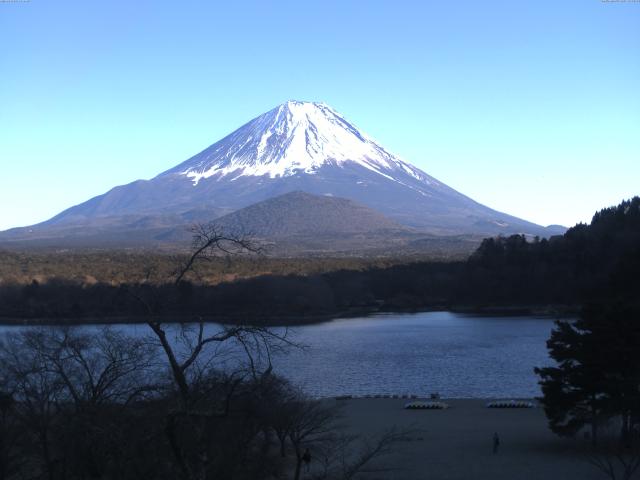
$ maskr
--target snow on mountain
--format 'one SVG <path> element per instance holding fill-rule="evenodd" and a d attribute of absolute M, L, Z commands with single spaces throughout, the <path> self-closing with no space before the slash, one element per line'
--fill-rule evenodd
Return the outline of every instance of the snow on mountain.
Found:
<path fill-rule="evenodd" d="M 340 166 L 346 162 L 352 162 L 388 179 L 398 181 L 393 173 L 400 171 L 430 185 L 436 185 L 437 181 L 389 152 L 346 120 L 343 116 L 324 103 L 301 102 L 291 100 L 261 115 L 194 157 L 172 169 L 168 173 L 179 173 L 191 179 L 196 186 L 202 179 L 213 177 L 220 178 L 229 176 L 233 179 L 244 176 L 267 176 L 271 178 L 291 176 L 299 172 L 314 174 L 324 165 L 331 164 Z"/>

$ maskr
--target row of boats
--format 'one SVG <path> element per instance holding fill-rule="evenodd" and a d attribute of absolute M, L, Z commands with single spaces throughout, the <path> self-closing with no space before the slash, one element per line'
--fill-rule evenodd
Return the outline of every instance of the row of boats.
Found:
<path fill-rule="evenodd" d="M 533 402 L 518 400 L 499 400 L 495 401 L 491 401 L 486 404 L 486 408 L 533 408 L 536 406 Z M 425 409 L 446 409 L 450 407 L 447 403 L 440 401 L 412 401 L 405 404 L 404 408 L 413 410 L 414 409 L 418 410 Z"/>

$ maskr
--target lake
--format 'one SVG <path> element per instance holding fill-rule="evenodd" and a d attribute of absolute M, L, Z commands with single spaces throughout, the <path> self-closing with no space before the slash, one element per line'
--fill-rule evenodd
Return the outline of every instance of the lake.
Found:
<path fill-rule="evenodd" d="M 316 397 L 343 395 L 409 394 L 424 395 L 436 392 L 443 397 L 470 398 L 533 397 L 541 394 L 532 368 L 552 364 L 547 352 L 545 343 L 553 326 L 553 319 L 536 317 L 505 317 L 477 316 L 444 312 L 426 312 L 413 314 L 388 314 L 357 318 L 341 319 L 290 329 L 293 340 L 308 347 L 274 357 L 274 370 L 289 378 L 310 395 Z M 146 325 L 119 325 L 129 333 L 139 335 L 148 333 Z M 1 332 L 26 327 L 0 327 Z M 94 325 L 82 329 L 96 329 Z"/>

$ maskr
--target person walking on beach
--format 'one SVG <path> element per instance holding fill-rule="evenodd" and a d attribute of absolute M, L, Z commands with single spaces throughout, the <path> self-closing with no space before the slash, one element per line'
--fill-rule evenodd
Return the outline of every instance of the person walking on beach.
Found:
<path fill-rule="evenodd" d="M 497 454 L 500 443 L 500 439 L 497 432 L 494 432 L 493 437 L 493 454 Z"/>
<path fill-rule="evenodd" d="M 311 455 L 308 447 L 306 449 L 302 456 L 302 459 L 305 464 L 305 468 L 307 473 L 308 473 L 310 469 Z"/>

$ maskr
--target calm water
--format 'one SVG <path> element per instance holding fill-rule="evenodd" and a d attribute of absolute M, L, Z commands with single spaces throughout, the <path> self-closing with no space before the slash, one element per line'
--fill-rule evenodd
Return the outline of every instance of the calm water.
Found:
<path fill-rule="evenodd" d="M 438 391 L 443 397 L 531 397 L 541 394 L 532 367 L 551 364 L 545 344 L 554 323 L 550 318 L 521 317 L 481 317 L 442 312 L 427 313 L 379 315 L 365 318 L 345 319 L 294 328 L 292 335 L 294 340 L 307 346 L 305 350 L 295 350 L 274 359 L 275 370 L 289 378 L 313 396 L 384 394 L 427 394 Z M 149 330 L 143 325 L 119 326 L 132 334 L 146 334 Z M 10 330 L 17 327 L 0 327 L 0 332 Z"/>
<path fill-rule="evenodd" d="M 275 362 L 280 371 L 303 387 L 309 394 L 321 396 L 348 394 L 425 394 L 436 392 L 447 397 L 532 397 L 540 393 L 533 367 L 551 364 L 545 344 L 553 324 L 552 319 L 525 317 L 510 318 L 480 317 L 441 312 L 415 314 L 386 315 L 357 319 L 345 319 L 296 329 L 297 337 L 310 346 L 306 352 L 294 352 Z"/>

